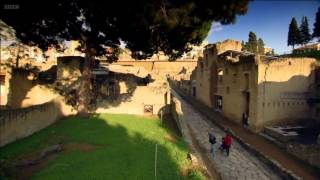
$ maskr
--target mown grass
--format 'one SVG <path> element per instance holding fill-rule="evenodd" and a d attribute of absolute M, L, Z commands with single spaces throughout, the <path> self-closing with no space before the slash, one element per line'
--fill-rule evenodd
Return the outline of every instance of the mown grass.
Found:
<path fill-rule="evenodd" d="M 95 146 L 94 150 L 85 152 L 80 149 L 75 149 L 71 151 L 63 151 L 57 154 L 55 158 L 48 161 L 45 167 L 36 172 L 30 179 L 155 179 L 155 146 L 158 145 L 157 179 L 203 179 L 202 174 L 197 171 L 193 170 L 184 177 L 181 172 L 185 169 L 190 168 L 190 163 L 187 159 L 188 148 L 183 139 L 171 132 L 168 128 L 161 126 L 160 121 L 156 118 L 127 115 L 102 114 L 94 116 L 89 119 L 74 117 L 60 121 L 41 131 L 29 137 L 8 145 L 0 149 L 0 159 L 5 159 L 12 162 L 29 154 L 54 144 L 81 143 L 89 144 Z M 171 141 L 166 138 L 169 135 L 174 137 L 176 141 Z M 19 169 L 15 171 L 19 174 Z"/>

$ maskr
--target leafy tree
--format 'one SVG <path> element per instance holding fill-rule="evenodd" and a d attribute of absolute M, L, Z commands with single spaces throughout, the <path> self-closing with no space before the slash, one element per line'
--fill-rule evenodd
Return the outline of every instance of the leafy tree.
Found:
<path fill-rule="evenodd" d="M 294 50 L 294 46 L 300 43 L 301 41 L 301 37 L 299 29 L 297 23 L 296 19 L 293 17 L 289 26 L 288 39 L 287 44 L 292 46 Z"/>
<path fill-rule="evenodd" d="M 260 54 L 264 54 L 264 42 L 260 37 L 258 40 L 258 53 Z"/>
<path fill-rule="evenodd" d="M 320 41 L 320 7 L 319 7 L 317 12 L 316 15 L 316 20 L 314 24 L 313 35 L 312 35 L 313 37 L 318 38 L 319 43 Z"/>
<path fill-rule="evenodd" d="M 172 59 L 176 59 L 184 53 L 191 50 L 191 45 L 199 45 L 204 39 L 209 31 L 213 21 L 223 24 L 235 23 L 236 15 L 246 14 L 249 0 L 203 1 L 192 0 L 188 1 L 164 0 L 158 0 L 112 1 L 112 5 L 109 1 L 98 0 L 83 1 L 71 0 L 41 1 L 21 1 L 19 3 L 19 9 L 4 9 L 0 11 L 1 19 L 16 30 L 16 36 L 24 43 L 38 46 L 44 50 L 50 46 L 58 48 L 60 43 L 65 40 L 78 40 L 80 43 L 79 50 L 85 53 L 85 57 L 84 68 L 82 77 L 83 81 L 79 91 L 79 106 L 78 111 L 86 113 L 90 97 L 90 82 L 91 72 L 90 61 L 96 56 L 105 55 L 111 62 L 116 61 L 119 54 L 120 39 L 124 42 L 127 48 L 132 51 L 132 57 L 139 59 L 150 57 L 155 53 L 162 51 Z"/>
<path fill-rule="evenodd" d="M 306 16 L 303 16 L 302 19 L 300 27 L 300 31 L 301 37 L 300 42 L 301 40 L 300 44 L 307 44 L 311 39 L 311 35 L 309 29 L 308 20 Z"/>
<path fill-rule="evenodd" d="M 258 46 L 257 37 L 255 33 L 253 32 L 249 32 L 249 36 L 248 41 L 246 46 L 248 51 L 253 53 L 257 53 L 258 51 Z"/>

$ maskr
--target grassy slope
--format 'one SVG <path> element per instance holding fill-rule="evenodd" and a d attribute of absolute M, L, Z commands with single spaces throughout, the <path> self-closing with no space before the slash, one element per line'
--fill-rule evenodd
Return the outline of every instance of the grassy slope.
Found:
<path fill-rule="evenodd" d="M 54 159 L 49 161 L 47 167 L 35 174 L 34 179 L 114 179 L 154 179 L 154 166 L 155 144 L 158 144 L 158 166 L 157 179 L 181 179 L 180 170 L 188 167 L 190 163 L 186 160 L 188 148 L 181 138 L 175 136 L 178 140 L 174 143 L 166 140 L 165 136 L 171 133 L 167 128 L 161 127 L 159 122 L 154 118 L 146 118 L 130 115 L 118 115 L 104 114 L 93 117 L 89 120 L 75 117 L 57 123 L 29 137 L 11 144 L 0 149 L 0 159 L 5 158 L 11 160 L 53 144 L 73 142 L 86 143 L 96 145 L 96 149 L 89 152 L 83 152 L 79 150 L 75 150 L 61 153 Z"/>

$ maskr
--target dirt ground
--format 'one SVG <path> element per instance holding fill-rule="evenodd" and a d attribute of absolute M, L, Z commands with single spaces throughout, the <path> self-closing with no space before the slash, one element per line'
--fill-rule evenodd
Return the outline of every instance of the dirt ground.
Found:
<path fill-rule="evenodd" d="M 54 160 L 60 153 L 65 152 L 69 152 L 77 150 L 79 150 L 83 152 L 89 152 L 94 150 L 98 147 L 97 146 L 90 144 L 84 143 L 70 142 L 72 143 L 62 144 L 62 151 L 51 153 L 46 156 L 33 165 L 21 166 L 23 167 L 17 167 L 15 171 L 17 176 L 16 177 L 17 180 L 25 180 L 34 175 L 34 174 L 42 169 L 46 168 L 48 164 L 48 162 Z M 18 159 L 19 162 L 31 160 L 35 159 L 40 156 L 41 152 L 42 151 L 37 151 L 30 154 L 28 154 Z"/>

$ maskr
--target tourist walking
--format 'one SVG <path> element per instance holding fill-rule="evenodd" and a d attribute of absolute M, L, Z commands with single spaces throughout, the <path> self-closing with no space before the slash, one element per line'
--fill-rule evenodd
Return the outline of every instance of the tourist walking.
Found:
<path fill-rule="evenodd" d="M 210 128 L 210 131 L 208 132 L 210 147 L 210 152 L 211 154 L 213 159 L 215 159 L 216 153 L 216 137 L 215 137 L 213 128 Z"/>
<path fill-rule="evenodd" d="M 229 131 L 227 131 L 226 135 L 223 139 L 223 140 L 222 144 L 221 149 L 226 151 L 227 152 L 227 156 L 229 156 L 229 154 L 232 142 L 232 137 Z"/>

